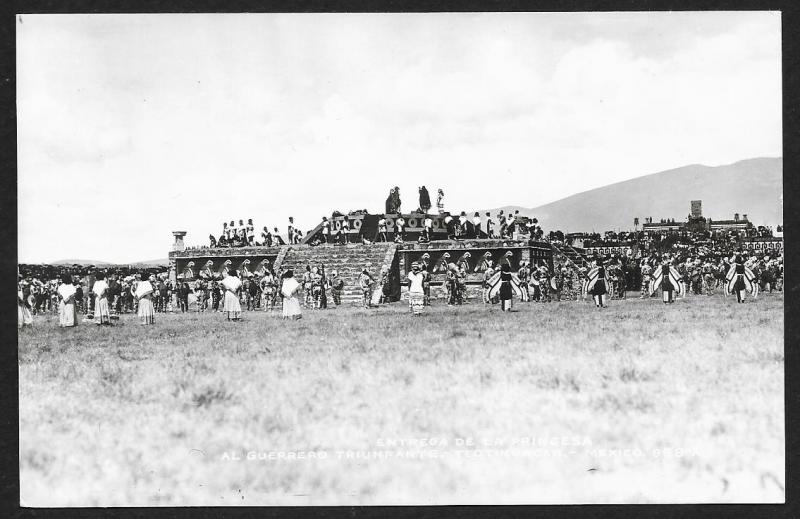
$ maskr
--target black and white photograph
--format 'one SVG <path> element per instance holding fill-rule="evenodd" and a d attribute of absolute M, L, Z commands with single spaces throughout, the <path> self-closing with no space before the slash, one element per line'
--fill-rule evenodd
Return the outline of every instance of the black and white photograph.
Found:
<path fill-rule="evenodd" d="M 783 90 L 781 11 L 738 11 L 325 13 L 16 13 L 17 257 L 19 444 L 19 504 L 24 507 L 107 507 L 785 503 Z"/>

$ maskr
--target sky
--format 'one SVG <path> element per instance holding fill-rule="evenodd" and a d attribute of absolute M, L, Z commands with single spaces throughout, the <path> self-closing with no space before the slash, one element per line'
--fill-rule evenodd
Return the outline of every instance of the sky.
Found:
<path fill-rule="evenodd" d="M 417 208 L 418 186 L 444 190 L 446 210 L 472 210 L 511 205 L 534 207 L 596 187 L 689 164 L 722 165 L 748 158 L 782 156 L 780 12 L 641 13 L 258 14 L 17 15 L 18 207 L 18 261 L 34 263 L 70 258 L 122 262 L 165 258 L 173 243 L 172 230 L 187 230 L 186 244 L 206 244 L 209 233 L 220 235 L 223 221 L 253 218 L 258 230 L 265 225 L 285 233 L 290 214 L 305 232 L 333 211 L 363 209 L 380 214 L 390 189 L 399 185 L 404 212 Z"/>

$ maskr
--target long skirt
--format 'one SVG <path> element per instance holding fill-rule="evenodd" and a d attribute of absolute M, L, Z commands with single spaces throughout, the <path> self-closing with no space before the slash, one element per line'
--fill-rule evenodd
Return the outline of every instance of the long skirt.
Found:
<path fill-rule="evenodd" d="M 140 317 L 142 324 L 155 324 L 155 311 L 153 303 L 150 297 L 145 296 L 139 300 L 137 315 Z"/>
<path fill-rule="evenodd" d="M 75 305 L 74 303 L 65 304 L 63 300 L 59 304 L 59 325 L 62 327 L 72 327 L 77 325 L 77 313 Z"/>
<path fill-rule="evenodd" d="M 30 309 L 24 304 L 18 302 L 18 328 L 28 325 L 32 325 L 32 315 Z"/>
<path fill-rule="evenodd" d="M 284 297 L 283 302 L 282 317 L 292 317 L 301 315 L 301 309 L 299 299 L 295 296 L 290 297 Z"/>
<path fill-rule="evenodd" d="M 109 303 L 107 298 L 104 297 L 100 298 L 96 298 L 95 303 L 94 314 L 95 320 L 97 324 L 110 324 L 110 308 Z"/>
<path fill-rule="evenodd" d="M 423 312 L 424 302 L 425 298 L 424 293 L 409 292 L 409 307 L 411 312 L 415 315 L 419 315 Z"/>
<path fill-rule="evenodd" d="M 591 291 L 591 295 L 596 296 L 604 295 L 608 293 L 606 282 L 606 280 L 601 278 L 602 279 L 597 279 Z"/>
<path fill-rule="evenodd" d="M 241 306 L 239 299 L 236 294 L 226 290 L 224 298 L 224 310 L 227 314 L 228 319 L 238 319 L 242 311 Z"/>
<path fill-rule="evenodd" d="M 502 281 L 499 291 L 499 296 L 501 301 L 510 300 L 512 297 L 513 291 L 510 282 L 506 281 Z"/>

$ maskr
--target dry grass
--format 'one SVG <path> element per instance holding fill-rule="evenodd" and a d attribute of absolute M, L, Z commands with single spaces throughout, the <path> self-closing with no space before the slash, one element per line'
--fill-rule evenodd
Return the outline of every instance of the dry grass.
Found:
<path fill-rule="evenodd" d="M 345 309 L 306 313 L 300 322 L 286 322 L 266 313 L 248 313 L 246 323 L 226 323 L 218 314 L 159 316 L 155 327 L 139 327 L 131 316 L 112 329 L 86 325 L 66 331 L 42 317 L 19 335 L 21 502 L 31 506 L 118 505 L 202 505 L 457 503 L 714 502 L 784 501 L 783 297 L 766 294 L 755 303 L 737 306 L 732 299 L 691 297 L 666 308 L 656 300 L 615 302 L 603 311 L 584 303 L 525 304 L 508 314 L 480 305 L 435 308 L 415 319 L 401 303 L 373 310 Z M 442 437 L 448 445 L 422 448 L 439 456 L 426 459 L 338 459 L 337 452 L 385 450 L 379 440 Z M 521 438 L 566 436 L 591 444 L 540 449 L 536 457 L 513 455 L 508 448 Z M 326 451 L 323 460 L 246 460 L 248 451 Z M 505 442 L 492 456 L 480 442 Z M 456 447 L 456 438 L 473 438 L 477 447 Z M 689 452 L 657 456 L 657 449 L 683 449 Z"/>

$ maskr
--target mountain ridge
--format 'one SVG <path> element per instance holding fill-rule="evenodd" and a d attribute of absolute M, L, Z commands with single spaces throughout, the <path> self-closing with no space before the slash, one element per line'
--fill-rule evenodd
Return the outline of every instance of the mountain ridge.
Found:
<path fill-rule="evenodd" d="M 745 214 L 757 225 L 776 225 L 782 223 L 782 179 L 783 157 L 758 157 L 718 166 L 694 164 L 652 173 L 574 194 L 564 198 L 535 207 L 507 206 L 484 210 L 495 214 L 500 210 L 519 210 L 522 215 L 536 217 L 545 231 L 557 229 L 567 232 L 584 232 L 617 229 L 634 229 L 634 218 L 638 217 L 641 225 L 647 216 L 658 222 L 662 218 L 673 218 L 677 221 L 684 221 L 690 210 L 690 200 L 703 201 L 703 215 L 714 220 L 733 219 L 734 213 Z"/>

